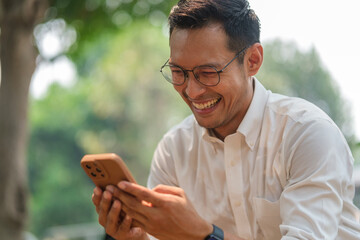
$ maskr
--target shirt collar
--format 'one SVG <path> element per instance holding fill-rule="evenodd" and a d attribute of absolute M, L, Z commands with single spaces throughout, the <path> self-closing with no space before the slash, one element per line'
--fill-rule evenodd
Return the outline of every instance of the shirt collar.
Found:
<path fill-rule="evenodd" d="M 201 134 L 203 139 L 210 142 L 215 142 L 220 141 L 214 134 L 212 130 L 210 129 L 205 128 L 198 125 L 200 128 Z"/>
<path fill-rule="evenodd" d="M 245 136 L 245 140 L 250 149 L 253 150 L 257 139 L 260 133 L 264 112 L 267 101 L 268 101 L 269 93 L 259 81 L 253 76 L 254 84 L 254 95 L 248 110 L 244 118 L 236 131 L 241 134 Z M 220 141 L 214 136 L 210 130 L 203 127 L 200 127 L 201 134 L 204 140 L 210 141 L 212 142 L 216 141 Z"/>
<path fill-rule="evenodd" d="M 253 76 L 255 86 L 254 89 L 254 95 L 250 105 L 246 113 L 244 118 L 238 127 L 237 131 L 245 136 L 245 140 L 248 146 L 253 150 L 261 129 L 264 113 L 267 101 L 268 101 L 269 93 L 259 81 Z"/>

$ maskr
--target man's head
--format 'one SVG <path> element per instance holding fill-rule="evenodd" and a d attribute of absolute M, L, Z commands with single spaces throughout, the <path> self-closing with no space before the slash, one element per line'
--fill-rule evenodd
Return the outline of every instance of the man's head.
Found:
<path fill-rule="evenodd" d="M 219 138 L 224 138 L 228 135 L 235 132 L 244 117 L 249 106 L 254 92 L 252 76 L 256 74 L 262 63 L 263 50 L 259 40 L 259 22 L 253 11 L 249 10 L 247 2 L 243 0 L 191 0 L 185 1 L 181 0 L 177 6 L 173 8 L 169 18 L 170 28 L 170 57 L 168 61 L 162 68 L 163 75 L 169 82 L 173 83 L 176 90 L 189 106 L 200 125 L 206 128 L 213 129 Z"/>
<path fill-rule="evenodd" d="M 177 5 L 174 6 L 169 16 L 170 36 L 175 28 L 184 29 L 192 29 L 201 28 L 214 23 L 218 23 L 222 25 L 224 31 L 228 38 L 228 49 L 234 52 L 239 51 L 245 47 L 260 42 L 260 25 L 259 20 L 254 11 L 249 8 L 249 4 L 247 0 L 180 0 Z"/>

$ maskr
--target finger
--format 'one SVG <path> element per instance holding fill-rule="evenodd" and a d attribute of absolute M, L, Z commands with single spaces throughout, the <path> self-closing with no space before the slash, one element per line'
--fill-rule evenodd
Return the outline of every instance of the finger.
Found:
<path fill-rule="evenodd" d="M 125 216 L 122 223 L 121 224 L 119 230 L 122 231 L 128 231 L 131 227 L 132 222 L 132 218 L 130 216 L 126 215 Z"/>
<path fill-rule="evenodd" d="M 105 226 L 106 233 L 112 236 L 114 236 L 117 232 L 118 231 L 119 217 L 121 209 L 121 203 L 117 200 L 115 200 L 112 205 L 107 216 L 106 227 Z M 129 228 L 126 230 L 129 231 Z"/>
<path fill-rule="evenodd" d="M 99 187 L 95 187 L 93 191 L 92 197 L 92 201 L 96 208 L 96 212 L 99 213 L 99 207 L 102 196 L 102 191 Z"/>
<path fill-rule="evenodd" d="M 144 227 L 144 225 L 139 223 L 137 220 L 132 219 L 129 215 L 125 215 L 124 219 L 123 220 L 118 229 L 117 235 L 124 235 L 124 233 L 130 233 L 130 237 L 138 237 L 142 234 L 142 230 Z"/>
<path fill-rule="evenodd" d="M 123 191 L 136 197 L 138 200 L 143 201 L 143 200 L 147 202 L 152 203 L 152 205 L 157 206 L 162 204 L 162 200 L 158 193 L 155 192 L 142 186 L 137 184 L 124 181 L 123 181 L 118 184 L 119 189 Z"/>
<path fill-rule="evenodd" d="M 145 224 L 148 220 L 148 217 L 141 212 L 141 209 L 139 212 L 139 208 L 136 208 L 136 207 L 133 209 L 127 206 L 125 202 L 123 202 L 122 209 L 126 214 L 126 217 L 124 218 L 128 217 L 132 218 L 134 222 L 134 224 L 136 220 L 136 225 L 141 227 L 145 225 Z M 139 204 L 138 203 L 139 207 L 143 207 L 143 205 Z M 133 204 L 132 206 L 134 206 Z"/>
<path fill-rule="evenodd" d="M 100 203 L 103 192 L 102 191 L 99 187 L 95 187 L 93 191 L 92 198 L 93 204 L 96 206 L 98 206 Z"/>
<path fill-rule="evenodd" d="M 105 189 L 107 190 L 105 191 L 108 191 L 113 194 L 115 190 L 116 187 L 112 185 L 107 185 Z"/>
<path fill-rule="evenodd" d="M 109 210 L 111 205 L 112 195 L 110 192 L 106 191 L 103 192 L 102 198 L 100 202 L 99 209 L 99 223 L 103 226 L 105 227 L 106 225 L 106 221 Z"/>
<path fill-rule="evenodd" d="M 118 187 L 114 187 L 113 192 L 113 197 L 117 199 L 119 199 L 119 195 L 122 193 L 120 193 L 121 191 Z"/>
<path fill-rule="evenodd" d="M 133 238 L 139 238 L 143 233 L 143 232 L 142 228 L 138 227 L 134 227 L 130 229 L 130 236 Z"/>
<path fill-rule="evenodd" d="M 138 228 L 145 229 L 145 225 L 138 221 L 139 220 L 133 219 L 132 220 L 132 225 L 131 223 L 132 228 Z"/>
<path fill-rule="evenodd" d="M 121 201 L 122 202 L 131 202 L 132 204 L 136 203 L 139 204 L 140 202 L 137 198 L 127 193 L 122 191 L 118 188 L 116 187 L 114 192 L 113 199 L 117 199 Z M 120 213 L 120 221 L 122 221 L 124 219 L 126 214 L 125 211 L 122 210 Z M 134 205 L 133 208 L 138 209 L 138 206 L 140 205 Z"/>
<path fill-rule="evenodd" d="M 137 225 L 135 227 L 134 224 L 137 221 L 133 219 L 127 215 L 126 215 L 118 230 L 118 231 L 115 236 L 121 236 L 128 235 L 128 237 L 132 239 L 134 238 L 138 238 L 144 233 L 141 227 Z"/>
<path fill-rule="evenodd" d="M 176 195 L 181 197 L 184 196 L 184 191 L 180 188 L 172 186 L 165 185 L 159 184 L 161 185 L 158 185 L 154 188 L 152 190 L 158 193 L 167 194 Z"/>

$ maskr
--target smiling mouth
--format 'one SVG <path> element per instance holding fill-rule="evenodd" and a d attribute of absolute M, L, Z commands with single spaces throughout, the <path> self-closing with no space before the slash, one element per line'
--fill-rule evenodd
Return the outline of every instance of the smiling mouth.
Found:
<path fill-rule="evenodd" d="M 215 106 L 221 99 L 222 98 L 217 98 L 219 99 L 214 99 L 207 102 L 202 103 L 198 103 L 192 102 L 192 104 L 195 108 L 199 110 L 203 110 L 211 108 Z"/>

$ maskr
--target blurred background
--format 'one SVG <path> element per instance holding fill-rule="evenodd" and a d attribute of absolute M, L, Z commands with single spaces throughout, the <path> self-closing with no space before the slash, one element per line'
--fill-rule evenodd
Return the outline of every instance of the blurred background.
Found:
<path fill-rule="evenodd" d="M 15 194 L 23 200 L 24 216 L 18 225 L 13 224 L 15 231 L 25 231 L 27 239 L 68 240 L 103 240 L 103 231 L 97 223 L 97 216 L 91 202 L 93 185 L 79 166 L 83 154 L 113 152 L 122 156 L 139 183 L 145 186 L 153 152 L 162 135 L 172 126 L 191 113 L 172 87 L 160 75 L 159 69 L 169 56 L 167 16 L 171 7 L 178 1 L 150 0 L 87 0 L 81 1 L 59 0 L 1 0 L 1 44 L 0 133 L 0 178 L 3 197 L 0 197 L 0 221 L 17 223 L 16 214 L 7 214 L 7 206 L 12 206 L 11 197 L 4 197 L 14 192 L 9 187 L 14 180 L 28 187 Z M 360 140 L 359 78 L 356 72 L 358 63 L 360 35 L 358 28 L 360 17 L 354 13 L 360 8 L 360 3 L 355 0 L 343 0 L 341 4 L 322 0 L 316 1 L 304 0 L 284 1 L 249 0 L 251 6 L 258 15 L 262 24 L 262 41 L 265 51 L 264 64 L 257 77 L 265 86 L 275 92 L 305 98 L 323 109 L 336 122 L 346 138 L 353 153 L 355 161 L 354 181 L 357 187 L 357 194 L 353 200 L 360 207 Z M 22 37 L 29 42 L 28 48 L 35 49 L 36 53 L 32 58 L 27 56 L 22 44 Z M 13 131 L 8 130 L 13 122 L 28 128 Z M 11 152 L 18 148 L 25 154 L 11 157 Z M 0 239 L 6 231 L 4 224 L 0 224 Z M 23 141 L 9 141 L 16 133 Z M 17 74 L 24 80 L 17 82 L 11 76 Z M 30 96 L 24 100 L 20 99 L 27 91 Z M 10 57 L 18 51 L 21 58 Z M 24 114 L 17 117 L 16 112 Z"/>

